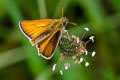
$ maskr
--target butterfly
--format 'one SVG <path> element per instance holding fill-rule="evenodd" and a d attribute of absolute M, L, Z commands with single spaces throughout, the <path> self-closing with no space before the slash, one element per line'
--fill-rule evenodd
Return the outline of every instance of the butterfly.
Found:
<path fill-rule="evenodd" d="M 29 40 L 30 42 L 33 46 L 36 45 L 36 47 L 38 50 L 38 55 L 41 56 L 46 59 L 51 59 L 61 38 L 62 34 L 65 30 L 65 26 L 67 25 L 68 21 L 69 20 L 65 17 L 63 17 L 63 7 L 62 9 L 62 18 L 58 19 L 48 19 L 32 20 L 24 20 L 19 22 L 19 25 L 20 29 L 23 33 Z"/>

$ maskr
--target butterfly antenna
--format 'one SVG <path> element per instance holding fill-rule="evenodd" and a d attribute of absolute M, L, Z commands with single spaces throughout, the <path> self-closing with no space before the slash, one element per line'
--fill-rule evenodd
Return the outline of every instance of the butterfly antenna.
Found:
<path fill-rule="evenodd" d="M 62 6 L 62 17 L 64 17 L 64 8 Z M 73 25 L 78 26 L 77 24 L 72 22 L 68 22 L 68 23 Z"/>
<path fill-rule="evenodd" d="M 78 26 L 77 24 L 72 22 L 68 22 L 68 23 L 73 25 Z"/>
<path fill-rule="evenodd" d="M 64 8 L 62 6 L 62 18 L 64 15 L 63 16 L 64 11 Z"/>

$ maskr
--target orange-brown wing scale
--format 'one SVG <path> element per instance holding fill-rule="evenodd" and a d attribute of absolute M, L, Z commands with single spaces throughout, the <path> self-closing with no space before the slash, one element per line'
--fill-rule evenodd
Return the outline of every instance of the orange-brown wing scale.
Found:
<path fill-rule="evenodd" d="M 42 42 L 40 42 L 37 46 L 38 50 L 38 54 L 47 59 L 50 59 L 52 56 L 58 44 L 61 37 L 61 33 L 62 33 L 59 29 L 59 31 L 54 32 L 52 35 Z"/>
<path fill-rule="evenodd" d="M 51 23 L 52 23 L 56 20 L 54 19 L 45 19 L 41 20 L 37 20 L 25 21 L 21 21 L 20 23 L 20 27 L 21 31 L 25 34 L 25 37 L 26 35 L 29 39 L 33 44 L 33 45 L 37 43 L 34 42 L 32 42 L 41 38 L 44 38 L 44 36 L 48 36 L 47 37 L 49 36 L 51 32 L 50 33 L 51 26 L 50 28 Z"/>

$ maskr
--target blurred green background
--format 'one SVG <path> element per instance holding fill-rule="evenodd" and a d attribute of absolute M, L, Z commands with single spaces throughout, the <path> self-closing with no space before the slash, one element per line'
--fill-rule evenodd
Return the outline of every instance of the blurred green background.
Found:
<path fill-rule="evenodd" d="M 0 0 L 0 80 L 120 80 L 120 0 Z M 80 36 L 83 34 L 83 30 L 84 26 L 86 26 L 90 28 L 90 32 L 85 35 L 84 39 L 87 40 L 89 36 L 93 35 L 96 37 L 95 42 L 96 43 L 91 43 L 87 45 L 88 51 L 92 51 L 94 50 L 97 52 L 95 57 L 93 58 L 89 57 L 90 66 L 86 68 L 83 63 L 79 65 L 75 64 L 71 65 L 70 69 L 66 71 L 65 71 L 63 76 L 61 76 L 59 72 L 52 72 L 52 65 L 57 62 L 60 56 L 59 50 L 57 49 L 55 54 L 51 60 L 46 60 L 41 57 L 37 56 L 37 49 L 34 47 L 32 47 L 27 38 L 21 33 L 19 28 L 18 23 L 21 20 L 32 20 L 36 19 L 57 18 L 61 18 L 61 8 L 64 7 L 64 16 L 66 16 L 69 20 L 69 21 L 77 23 L 80 26 L 76 27 L 72 26 L 74 25 L 67 25 L 67 30 L 68 28 L 70 35 L 74 34 L 75 35 Z"/>

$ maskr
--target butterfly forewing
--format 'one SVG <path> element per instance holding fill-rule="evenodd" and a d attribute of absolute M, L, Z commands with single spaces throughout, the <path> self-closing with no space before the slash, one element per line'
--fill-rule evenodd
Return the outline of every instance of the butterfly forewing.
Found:
<path fill-rule="evenodd" d="M 18 24 L 20 24 L 20 28 L 21 30 L 25 35 L 26 36 L 27 36 L 29 40 L 30 40 L 33 45 L 34 45 L 39 42 L 43 40 L 49 36 L 50 36 L 51 32 L 51 25 L 50 27 L 51 23 L 54 23 L 55 19 L 44 19 L 42 20 L 36 20 L 26 21 L 22 21 Z"/>

